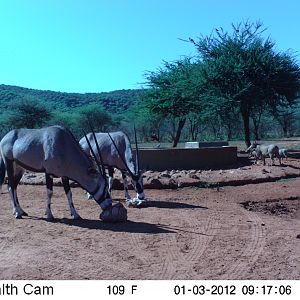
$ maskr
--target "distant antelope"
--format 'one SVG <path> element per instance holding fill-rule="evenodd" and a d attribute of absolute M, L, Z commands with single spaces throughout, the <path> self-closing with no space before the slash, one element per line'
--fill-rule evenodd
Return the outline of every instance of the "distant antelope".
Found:
<path fill-rule="evenodd" d="M 129 139 L 125 133 L 118 131 L 119 132 L 103 133 L 95 133 L 97 141 L 99 145 L 100 150 L 104 165 L 108 168 L 109 178 L 109 192 L 111 193 L 112 189 L 114 168 L 121 170 L 124 187 L 125 195 L 125 199 L 129 200 L 131 198 L 128 192 L 128 184 L 126 174 L 130 177 L 134 188 L 137 193 L 137 198 L 142 201 L 145 197 L 143 186 L 143 179 L 142 172 L 139 168 L 139 159 L 137 141 L 135 132 L 136 154 L 136 162 L 134 159 L 132 150 Z M 79 142 L 83 150 L 88 154 L 90 153 L 90 149 L 87 144 L 87 140 L 83 137 Z M 95 142 L 91 133 L 87 133 L 87 137 L 91 144 L 93 149 L 95 150 Z"/>
<path fill-rule="evenodd" d="M 80 186 L 91 194 L 104 211 L 112 206 L 112 200 L 108 192 L 106 177 L 101 170 L 101 166 L 95 155 L 95 159 L 99 169 L 98 171 L 92 161 L 80 147 L 78 143 L 70 131 L 63 127 L 59 126 L 52 126 L 40 129 L 16 129 L 9 132 L 4 136 L 0 143 L 0 186 L 3 184 L 6 170 L 8 178 L 8 188 L 12 203 L 13 213 L 16 218 L 21 218 L 27 214 L 20 206 L 17 195 L 17 188 L 25 169 L 35 172 L 40 172 L 45 173 L 47 190 L 47 204 L 45 214 L 50 221 L 54 218 L 51 209 L 51 200 L 53 192 L 53 176 L 62 178 L 63 186 L 68 200 L 70 212 L 74 219 L 79 219 L 80 217 L 75 208 L 72 199 L 72 195 L 69 183 L 69 179 L 76 181 Z"/>

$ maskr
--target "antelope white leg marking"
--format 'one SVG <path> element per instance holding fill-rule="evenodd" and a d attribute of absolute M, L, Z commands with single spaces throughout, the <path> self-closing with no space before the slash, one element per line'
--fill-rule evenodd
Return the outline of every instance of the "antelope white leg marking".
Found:
<path fill-rule="evenodd" d="M 112 189 L 113 181 L 113 177 L 111 176 L 109 176 L 108 183 L 108 189 L 111 196 L 112 193 Z"/>
<path fill-rule="evenodd" d="M 77 212 L 74 206 L 72 199 L 72 194 L 70 190 L 67 194 L 67 197 L 69 205 L 71 216 L 73 216 L 73 219 L 78 219 L 82 218 L 80 216 Z"/>
<path fill-rule="evenodd" d="M 51 201 L 53 193 L 53 191 L 49 189 L 47 189 L 47 204 L 45 214 L 46 215 L 48 220 L 52 220 L 54 219 L 51 209 Z"/>
<path fill-rule="evenodd" d="M 16 199 L 16 190 L 13 191 L 11 187 L 8 187 L 8 189 L 11 199 L 11 203 L 13 215 L 17 218 L 20 218 L 22 216 L 22 212 L 21 212 L 19 207 L 18 207 Z"/>

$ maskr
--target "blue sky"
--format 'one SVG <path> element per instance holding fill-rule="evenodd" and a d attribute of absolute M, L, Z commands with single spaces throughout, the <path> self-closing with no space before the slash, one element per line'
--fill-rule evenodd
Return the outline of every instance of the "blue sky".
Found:
<path fill-rule="evenodd" d="M 0 0 L 0 84 L 7 84 L 39 89 L 69 92 L 99 92 L 120 89 L 140 88 L 145 81 L 145 71 L 153 71 L 162 66 L 162 60 L 173 61 L 183 56 L 196 54 L 195 49 L 190 43 L 183 42 L 179 39 L 195 38 L 211 33 L 214 27 L 222 27 L 229 30 L 232 24 L 248 19 L 253 22 L 260 20 L 268 28 L 267 33 L 276 43 L 278 50 L 284 51 L 290 48 L 297 52 L 300 51 L 299 29 L 300 25 L 300 1 L 296 0 L 243 0 L 130 0 Z"/>

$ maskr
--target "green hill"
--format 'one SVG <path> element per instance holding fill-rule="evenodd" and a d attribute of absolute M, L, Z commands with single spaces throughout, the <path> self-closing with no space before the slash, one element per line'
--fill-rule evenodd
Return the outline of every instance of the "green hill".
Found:
<path fill-rule="evenodd" d="M 37 99 L 62 110 L 78 107 L 93 103 L 101 104 L 106 111 L 116 114 L 121 113 L 127 110 L 133 105 L 135 104 L 143 90 L 118 90 L 110 92 L 94 93 L 73 93 L 57 92 L 46 90 L 38 90 L 15 86 L 0 84 L 0 104 L 3 109 L 8 108 L 15 101 L 23 99 Z"/>

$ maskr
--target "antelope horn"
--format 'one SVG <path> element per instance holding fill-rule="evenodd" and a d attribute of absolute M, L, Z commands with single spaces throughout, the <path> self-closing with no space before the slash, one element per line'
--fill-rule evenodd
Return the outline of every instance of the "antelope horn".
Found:
<path fill-rule="evenodd" d="M 92 126 L 90 122 L 89 123 L 90 128 L 92 132 L 92 134 L 94 139 L 98 154 L 100 161 L 101 166 L 100 171 L 101 169 L 102 174 L 105 178 L 106 180 L 105 169 L 104 164 L 100 149 L 98 142 L 96 138 L 96 136 Z"/>
<path fill-rule="evenodd" d="M 83 129 L 84 136 L 86 140 L 92 154 L 92 156 L 93 156 L 100 171 L 103 177 L 105 175 L 102 173 L 102 169 L 100 164 L 94 152 L 89 140 L 85 131 Z"/>
<path fill-rule="evenodd" d="M 134 124 L 134 134 L 135 138 L 136 152 L 136 159 L 135 172 L 137 176 L 138 176 L 140 172 L 139 165 L 140 165 L 139 158 L 139 153 L 137 140 L 136 129 Z"/>
<path fill-rule="evenodd" d="M 115 143 L 115 142 L 110 134 L 111 133 L 107 133 L 109 136 L 114 146 L 117 151 L 118 154 L 121 159 L 127 170 L 131 176 L 135 176 L 134 175 L 129 168 L 125 160 L 121 154 L 116 144 Z"/>

